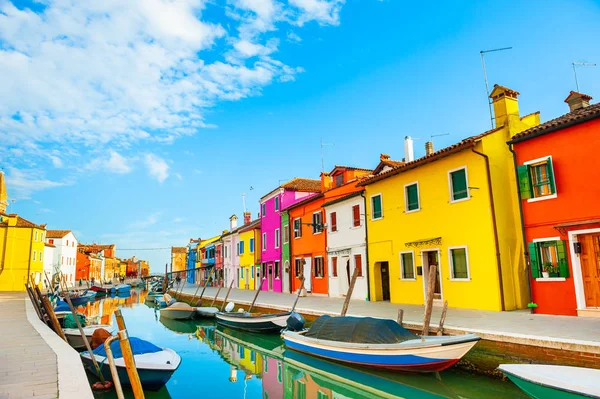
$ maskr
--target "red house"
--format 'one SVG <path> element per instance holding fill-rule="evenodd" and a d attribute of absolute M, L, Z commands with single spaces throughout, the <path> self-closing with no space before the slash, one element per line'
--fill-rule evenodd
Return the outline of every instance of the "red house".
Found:
<path fill-rule="evenodd" d="M 600 316 L 600 164 L 598 156 L 600 149 L 600 104 L 589 105 L 591 97 L 572 91 L 565 101 L 570 107 L 569 113 L 516 135 L 509 143 L 513 149 L 518 171 L 518 179 L 531 281 L 531 291 L 536 313 L 561 315 Z"/>
<path fill-rule="evenodd" d="M 215 277 L 217 284 L 222 285 L 223 275 L 223 242 L 220 240 L 215 243 Z"/>

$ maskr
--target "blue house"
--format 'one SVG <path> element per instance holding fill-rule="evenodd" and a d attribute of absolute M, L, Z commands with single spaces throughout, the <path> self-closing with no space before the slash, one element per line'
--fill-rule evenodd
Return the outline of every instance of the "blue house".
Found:
<path fill-rule="evenodd" d="M 186 266 L 187 272 L 187 282 L 192 284 L 195 283 L 196 277 L 196 271 L 195 273 L 197 258 L 197 249 L 200 239 L 195 240 L 190 238 L 190 242 L 187 247 L 187 262 Z"/>

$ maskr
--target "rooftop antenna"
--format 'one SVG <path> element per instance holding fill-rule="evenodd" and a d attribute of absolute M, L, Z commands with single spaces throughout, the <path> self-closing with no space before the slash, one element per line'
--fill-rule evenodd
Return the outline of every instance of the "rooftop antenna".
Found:
<path fill-rule="evenodd" d="M 449 133 L 445 133 L 443 134 L 431 135 L 430 137 L 432 141 L 434 137 L 438 137 L 451 135 Z"/>
<path fill-rule="evenodd" d="M 484 54 L 492 52 L 496 52 L 500 51 L 509 50 L 513 47 L 503 47 L 505 48 L 500 48 L 485 50 L 480 51 L 480 55 L 481 57 L 484 76 L 486 92 L 486 96 L 487 98 L 490 116 L 491 126 L 493 130 L 494 126 L 494 120 L 492 110 L 492 102 L 488 95 L 490 95 L 489 90 L 486 70 L 484 58 Z"/>
<path fill-rule="evenodd" d="M 572 66 L 573 68 L 576 85 L 577 92 L 580 92 L 578 81 L 577 77 L 576 66 L 582 66 L 595 67 L 596 65 L 595 63 L 591 63 L 583 61 L 581 62 L 572 62 Z"/>
<path fill-rule="evenodd" d="M 247 210 L 246 207 L 245 201 L 246 193 L 243 193 L 242 195 L 242 199 L 244 212 L 245 214 Z"/>
<path fill-rule="evenodd" d="M 322 170 L 322 172 L 325 172 L 324 163 L 324 147 L 327 146 L 334 146 L 334 144 L 332 143 L 324 143 L 322 137 L 320 142 L 321 152 Z"/>

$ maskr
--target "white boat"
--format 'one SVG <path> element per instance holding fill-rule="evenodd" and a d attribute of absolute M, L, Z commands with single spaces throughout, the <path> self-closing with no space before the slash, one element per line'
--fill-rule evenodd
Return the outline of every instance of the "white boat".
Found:
<path fill-rule="evenodd" d="M 219 309 L 215 307 L 197 307 L 195 313 L 196 317 L 209 318 L 214 318 L 215 316 L 219 311 Z"/>
<path fill-rule="evenodd" d="M 526 364 L 501 364 L 498 368 L 512 381 L 529 396 L 535 399 L 555 398 L 560 399 L 589 398 L 600 398 L 600 370 L 585 368 L 565 366 L 548 365 Z"/>
<path fill-rule="evenodd" d="M 291 312 L 287 312 L 272 314 L 256 314 L 245 312 L 218 312 L 215 316 L 219 324 L 232 328 L 244 331 L 262 333 L 279 333 L 286 325 L 287 320 L 291 314 Z"/>
<path fill-rule="evenodd" d="M 81 349 L 85 348 L 85 344 L 78 328 L 64 328 L 63 331 L 67 339 L 69 344 L 75 349 Z M 91 325 L 82 328 L 89 342 L 91 343 L 92 336 L 94 332 L 98 329 L 104 329 L 112 333 L 113 329 L 112 325 Z"/>
<path fill-rule="evenodd" d="M 165 317 L 176 320 L 186 320 L 192 318 L 195 312 L 196 308 L 190 306 L 189 304 L 181 302 L 176 302 L 166 308 L 160 309 L 160 313 L 161 317 Z"/>

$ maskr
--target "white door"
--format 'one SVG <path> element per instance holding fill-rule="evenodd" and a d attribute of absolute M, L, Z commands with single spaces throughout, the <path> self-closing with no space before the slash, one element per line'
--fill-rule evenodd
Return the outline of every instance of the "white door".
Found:
<path fill-rule="evenodd" d="M 340 258 L 340 262 L 338 264 L 338 271 L 340 292 L 340 296 L 346 296 L 349 286 L 349 282 L 351 277 L 350 268 L 350 257 L 346 256 Z"/>
<path fill-rule="evenodd" d="M 304 286 L 307 292 L 311 292 L 312 290 L 312 259 L 310 258 L 304 258 L 305 262 L 303 270 L 303 272 L 305 279 Z"/>

